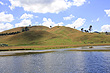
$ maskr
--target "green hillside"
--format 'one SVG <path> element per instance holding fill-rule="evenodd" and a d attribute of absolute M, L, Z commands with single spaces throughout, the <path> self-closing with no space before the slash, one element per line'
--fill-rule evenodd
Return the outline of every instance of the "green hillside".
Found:
<path fill-rule="evenodd" d="M 19 31 L 20 33 L 12 35 L 8 35 L 0 36 L 0 43 L 2 43 L 10 45 L 20 46 L 29 45 L 29 46 L 32 45 L 72 45 L 77 44 L 75 45 L 84 44 L 95 44 L 110 43 L 110 35 L 101 34 L 95 33 L 85 33 L 78 30 L 67 27 L 62 26 L 58 26 L 51 28 L 50 28 L 43 26 L 34 26 L 32 27 L 28 27 L 29 31 L 26 31 L 22 32 L 23 27 L 16 28 L 2 32 L 0 33 L 7 33 Z"/>

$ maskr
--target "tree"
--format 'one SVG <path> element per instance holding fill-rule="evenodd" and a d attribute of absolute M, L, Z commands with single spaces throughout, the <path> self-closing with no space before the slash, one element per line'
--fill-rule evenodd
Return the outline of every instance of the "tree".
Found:
<path fill-rule="evenodd" d="M 28 27 L 25 27 L 25 31 L 28 31 L 29 30 Z"/>
<path fill-rule="evenodd" d="M 22 32 L 24 32 L 25 31 L 23 27 Z"/>
<path fill-rule="evenodd" d="M 90 31 L 87 30 L 83 30 L 87 33 Z"/>
<path fill-rule="evenodd" d="M 81 28 L 82 33 L 84 29 L 85 28 Z"/>
<path fill-rule="evenodd" d="M 52 28 L 52 26 L 49 27 Z"/>
<path fill-rule="evenodd" d="M 108 35 L 108 32 L 106 30 L 105 34 Z"/>
<path fill-rule="evenodd" d="M 85 30 L 84 30 L 85 32 L 87 31 Z"/>
<path fill-rule="evenodd" d="M 91 33 L 92 29 L 92 25 L 89 26 L 89 30 Z"/>

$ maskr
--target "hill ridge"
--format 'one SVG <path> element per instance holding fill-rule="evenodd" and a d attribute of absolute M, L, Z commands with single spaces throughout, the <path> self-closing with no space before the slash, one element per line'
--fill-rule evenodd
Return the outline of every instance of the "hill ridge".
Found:
<path fill-rule="evenodd" d="M 4 43 L 10 45 L 10 46 L 25 45 L 67 45 L 82 44 L 95 44 L 106 43 L 110 43 L 110 35 L 106 35 L 95 33 L 85 33 L 75 29 L 63 26 L 58 26 L 50 28 L 43 26 L 31 26 L 33 27 L 28 27 L 29 29 L 29 31 L 26 31 L 22 32 L 22 29 L 25 27 L 20 27 L 16 28 L 1 32 L 2 33 L 7 33 L 19 31 L 20 33 L 13 35 L 0 36 L 0 43 Z"/>

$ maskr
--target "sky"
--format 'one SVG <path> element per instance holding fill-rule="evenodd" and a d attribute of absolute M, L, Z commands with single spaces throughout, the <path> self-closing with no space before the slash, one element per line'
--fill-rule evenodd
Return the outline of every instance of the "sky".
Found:
<path fill-rule="evenodd" d="M 77 29 L 80 30 L 81 28 L 85 28 L 83 29 L 88 30 L 90 25 L 92 25 L 92 31 L 106 32 L 104 31 L 110 32 L 110 0 L 0 0 L 0 32 L 14 28 L 21 27 L 30 26 L 28 25 L 37 26 L 46 26 L 48 27 L 53 26 L 51 27 L 58 26 L 64 26 Z"/>

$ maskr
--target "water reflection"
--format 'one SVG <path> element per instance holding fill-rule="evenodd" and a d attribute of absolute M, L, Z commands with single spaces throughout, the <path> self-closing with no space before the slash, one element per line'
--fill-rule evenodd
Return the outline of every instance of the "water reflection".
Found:
<path fill-rule="evenodd" d="M 103 62 L 105 61 L 103 52 L 85 52 L 85 56 L 86 54 L 85 59 L 85 64 L 86 72 L 89 73 L 109 73 L 110 71 L 106 71 L 109 69 L 106 69 L 106 64 Z M 107 52 L 106 51 L 106 53 L 107 53 Z"/>
<path fill-rule="evenodd" d="M 14 56 L 0 57 L 0 73 L 110 73 L 110 52 L 83 52 L 67 51 L 62 51 L 58 52 L 47 53 L 37 54 L 33 54 L 21 56 Z"/>

